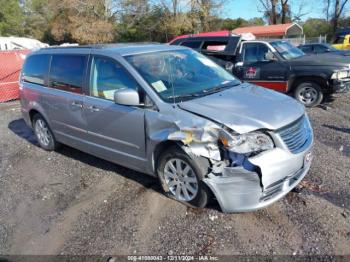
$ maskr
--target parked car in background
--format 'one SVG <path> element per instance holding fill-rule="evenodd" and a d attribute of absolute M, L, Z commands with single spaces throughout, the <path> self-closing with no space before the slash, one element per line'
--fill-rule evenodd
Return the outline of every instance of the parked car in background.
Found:
<path fill-rule="evenodd" d="M 176 38 L 169 43 L 172 45 L 180 45 L 189 47 L 198 51 L 210 57 L 216 62 L 224 67 L 240 79 L 254 84 L 286 93 L 290 93 L 299 101 L 306 106 L 311 107 L 320 104 L 323 99 L 324 95 L 339 92 L 347 92 L 350 88 L 350 62 L 348 58 L 344 58 L 340 56 L 331 56 L 326 59 L 318 56 L 309 56 L 286 41 L 280 40 L 263 41 L 259 40 L 247 41 L 236 35 L 218 36 L 212 36 L 208 33 L 204 37 L 195 35 L 181 36 Z"/>
<path fill-rule="evenodd" d="M 288 96 L 240 81 L 208 58 L 188 48 L 168 45 L 129 45 L 53 48 L 37 51 L 27 57 L 21 76 L 21 106 L 24 119 L 33 130 L 41 147 L 46 150 L 54 150 L 60 142 L 110 161 L 158 177 L 165 193 L 174 199 L 202 207 L 207 204 L 210 194 L 214 194 L 224 212 L 255 210 L 266 206 L 278 200 L 295 187 L 308 172 L 312 158 L 313 133 L 304 106 Z"/>
<path fill-rule="evenodd" d="M 327 53 L 332 54 L 346 56 L 350 56 L 350 50 L 343 50 L 337 49 L 330 45 L 325 43 L 312 43 L 308 44 L 300 45 L 297 47 L 302 50 L 304 53 L 309 54 L 323 54 Z"/>
<path fill-rule="evenodd" d="M 337 49 L 346 50 L 350 50 L 350 34 L 345 34 L 347 35 L 338 35 L 335 40 L 333 44 L 333 47 Z"/>

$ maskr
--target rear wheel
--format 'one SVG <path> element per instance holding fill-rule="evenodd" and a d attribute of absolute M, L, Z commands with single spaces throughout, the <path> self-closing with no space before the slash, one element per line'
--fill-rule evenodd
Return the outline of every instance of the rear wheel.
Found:
<path fill-rule="evenodd" d="M 206 159 L 198 157 L 191 157 L 179 148 L 175 146 L 165 152 L 158 162 L 158 175 L 164 191 L 166 195 L 179 201 L 186 202 L 197 207 L 205 207 L 209 201 L 210 195 L 210 191 L 206 185 L 202 180 L 208 172 L 209 167 L 209 163 Z"/>
<path fill-rule="evenodd" d="M 318 105 L 322 102 L 323 98 L 323 94 L 321 88 L 317 83 L 313 82 L 304 82 L 299 84 L 296 88 L 294 92 L 294 97 L 303 104 L 307 107 L 313 107 Z"/>
<path fill-rule="evenodd" d="M 51 151 L 56 150 L 59 144 L 56 141 L 51 130 L 46 121 L 40 114 L 36 114 L 33 118 L 33 126 L 35 135 L 39 144 L 44 150 Z"/>

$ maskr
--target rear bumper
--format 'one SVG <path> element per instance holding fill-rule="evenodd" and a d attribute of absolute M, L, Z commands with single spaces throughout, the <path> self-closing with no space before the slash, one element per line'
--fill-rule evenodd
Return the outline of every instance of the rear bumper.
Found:
<path fill-rule="evenodd" d="M 241 167 L 226 167 L 221 177 L 210 174 L 204 181 L 211 189 L 216 197 L 223 212 L 244 212 L 251 211 L 263 208 L 279 200 L 289 192 L 303 179 L 310 169 L 312 157 L 311 156 L 311 145 L 306 151 L 291 157 L 290 153 L 285 152 L 285 156 L 281 155 L 281 151 L 277 149 L 269 151 L 270 157 L 262 156 L 261 159 L 255 159 L 254 164 L 260 168 L 262 178 L 258 173 L 248 171 Z M 263 185 L 264 181 L 266 185 Z"/>

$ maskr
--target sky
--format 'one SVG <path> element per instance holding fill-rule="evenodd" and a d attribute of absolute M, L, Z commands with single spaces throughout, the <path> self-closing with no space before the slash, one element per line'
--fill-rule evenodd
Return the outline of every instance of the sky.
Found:
<path fill-rule="evenodd" d="M 231 18 L 233 19 L 241 17 L 245 19 L 249 19 L 255 17 L 261 17 L 263 13 L 258 11 L 262 9 L 259 0 L 227 0 L 221 12 L 220 16 L 224 18 Z M 295 5 L 292 6 L 293 12 L 297 14 L 301 4 L 302 6 L 302 13 L 309 13 L 302 17 L 302 21 L 310 17 L 316 18 L 324 16 L 323 11 L 323 0 L 294 0 Z"/>

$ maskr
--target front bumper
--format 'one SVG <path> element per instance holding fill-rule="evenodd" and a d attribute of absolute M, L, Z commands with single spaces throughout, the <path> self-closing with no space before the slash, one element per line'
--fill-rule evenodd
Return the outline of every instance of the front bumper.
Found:
<path fill-rule="evenodd" d="M 350 92 L 350 79 L 345 79 L 341 80 L 333 80 L 332 85 L 332 89 L 333 93 L 343 93 Z"/>
<path fill-rule="evenodd" d="M 223 212 L 244 212 L 256 210 L 267 206 L 275 202 L 284 196 L 294 188 L 304 177 L 308 172 L 310 168 L 312 159 L 311 154 L 311 145 L 307 150 L 295 155 L 282 149 L 276 148 L 251 159 L 248 160 L 261 170 L 261 178 L 257 172 L 252 172 L 247 170 L 242 167 L 227 167 L 221 176 L 216 176 L 211 174 L 203 181 L 209 186 L 216 197 Z"/>

